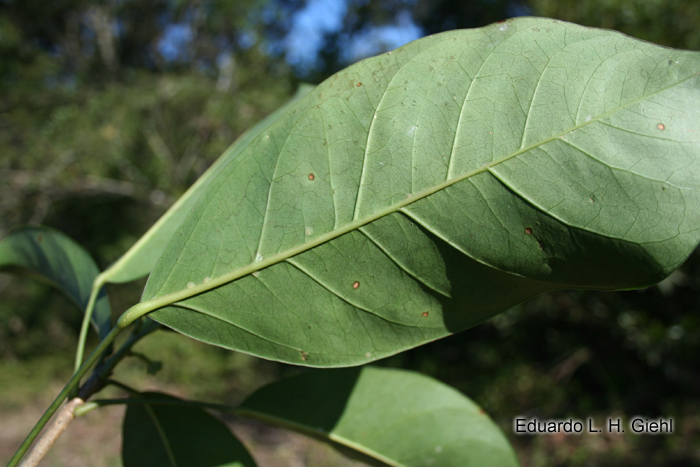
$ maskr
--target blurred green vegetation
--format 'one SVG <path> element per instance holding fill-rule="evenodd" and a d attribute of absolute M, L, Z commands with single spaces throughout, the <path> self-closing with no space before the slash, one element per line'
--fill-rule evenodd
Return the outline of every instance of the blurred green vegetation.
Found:
<path fill-rule="evenodd" d="M 700 49 L 700 2 L 693 0 L 470 0 L 408 0 L 347 1 L 343 24 L 323 36 L 320 67 L 295 71 L 286 63 L 279 46 L 305 2 L 290 0 L 202 1 L 133 0 L 94 2 L 83 0 L 0 2 L 0 239 L 15 226 L 26 223 L 50 225 L 64 231 L 86 247 L 103 269 L 120 256 L 235 138 L 289 97 L 302 77 L 316 82 L 345 66 L 342 50 L 357 33 L 394 22 L 398 11 L 406 11 L 426 35 L 450 28 L 481 26 L 515 14 L 549 16 L 592 26 L 613 28 L 639 38 L 674 47 Z M 468 331 L 385 360 L 379 364 L 420 370 L 460 389 L 482 405 L 504 427 L 526 466 L 700 465 L 700 257 L 697 251 L 680 270 L 659 285 L 645 290 L 610 293 L 579 291 L 544 294 Z M 0 275 L 0 412 L 18 410 L 53 382 L 67 380 L 81 317 L 60 294 L 30 280 Z M 128 359 L 115 376 L 135 386 L 170 390 L 196 398 L 235 403 L 258 386 L 297 369 L 203 345 L 163 330 L 134 349 L 165 366 L 155 377 L 146 373 L 147 365 L 138 357 Z M 511 426 L 514 415 L 544 418 L 625 418 L 636 415 L 675 417 L 677 432 L 670 436 L 514 437 Z M 114 311 L 120 313 L 139 299 L 145 281 L 108 287 Z M 186 23 L 192 37 L 169 58 L 160 51 L 169 29 Z"/>

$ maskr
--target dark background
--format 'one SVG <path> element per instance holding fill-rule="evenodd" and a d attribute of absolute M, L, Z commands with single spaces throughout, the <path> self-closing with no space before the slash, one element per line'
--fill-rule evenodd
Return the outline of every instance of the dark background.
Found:
<path fill-rule="evenodd" d="M 378 0 L 238 0 L 234 1 L 118 0 L 95 2 L 76 0 L 1 0 L 0 5 L 0 240 L 15 226 L 27 223 L 50 225 L 66 232 L 89 250 L 103 269 L 120 256 L 241 133 L 281 104 L 302 81 L 316 83 L 358 59 L 388 50 L 425 35 L 456 28 L 477 27 L 517 15 L 549 16 L 585 25 L 617 29 L 634 37 L 677 48 L 700 50 L 700 2 L 696 0 L 522 0 Z M 695 252 L 681 269 L 657 286 L 645 290 L 610 293 L 576 291 L 545 294 L 468 331 L 390 358 L 380 364 L 419 370 L 458 388 L 484 407 L 511 437 L 525 466 L 637 465 L 642 466 L 700 466 L 700 314 L 700 257 Z M 65 355 L 68 368 L 82 317 L 57 293 L 31 281 L 0 275 L 0 382 L 13 379 L 11 372 L 19 366 L 46 373 L 45 358 Z M 510 425 L 515 414 L 545 418 L 629 417 L 634 415 L 674 417 L 676 432 L 670 436 L 513 437 Z M 158 376 L 191 394 L 232 401 L 265 381 L 290 371 L 286 366 L 264 362 L 230 363 L 229 353 L 194 347 L 191 353 L 204 352 L 201 369 L 219 382 L 198 390 L 193 375 L 168 369 Z M 109 289 L 116 314 L 138 300 L 143 281 Z"/>

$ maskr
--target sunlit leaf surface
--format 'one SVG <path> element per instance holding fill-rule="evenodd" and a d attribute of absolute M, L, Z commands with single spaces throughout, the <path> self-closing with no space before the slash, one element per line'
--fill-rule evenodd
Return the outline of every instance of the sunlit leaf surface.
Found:
<path fill-rule="evenodd" d="M 150 315 L 157 321 L 202 341 L 272 359 L 313 366 L 340 366 L 364 363 L 460 331 L 544 290 L 574 287 L 612 289 L 643 287 L 660 280 L 681 264 L 697 244 L 700 227 L 700 53 L 668 49 L 605 30 L 587 28 L 547 19 L 521 18 L 478 29 L 449 32 L 421 39 L 397 50 L 353 65 L 328 79 L 259 136 L 212 181 L 163 254 L 147 284 L 143 299 L 177 302 Z"/>

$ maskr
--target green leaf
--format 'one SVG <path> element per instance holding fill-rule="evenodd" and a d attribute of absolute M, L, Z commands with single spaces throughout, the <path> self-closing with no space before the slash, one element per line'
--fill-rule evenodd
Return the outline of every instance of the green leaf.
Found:
<path fill-rule="evenodd" d="M 361 368 L 312 371 L 263 387 L 247 399 L 241 406 L 237 413 L 291 429 L 336 444 L 365 457 L 393 467 L 407 467 L 433 465 L 443 467 L 495 466 L 506 467 L 519 465 L 513 450 L 500 430 L 476 404 L 457 391 L 429 377 L 401 370 L 365 367 Z"/>
<path fill-rule="evenodd" d="M 281 107 L 249 130 L 236 140 L 223 154 L 149 230 L 139 241 L 116 262 L 102 274 L 104 282 L 120 283 L 132 281 L 149 274 L 169 242 L 173 235 L 189 212 L 194 208 L 199 198 L 207 189 L 213 179 L 226 168 L 229 163 L 235 158 L 257 137 L 275 122 L 293 105 L 313 89 L 312 85 L 302 84 L 292 98 Z"/>
<path fill-rule="evenodd" d="M 520 18 L 482 28 L 449 32 L 420 39 L 397 50 L 353 65 L 325 81 L 252 143 L 214 179 L 163 254 L 148 281 L 143 299 L 124 320 L 155 309 L 152 319 L 202 341 L 271 359 L 312 366 L 356 365 L 402 351 L 474 325 L 542 291 L 561 288 L 623 289 L 647 286 L 662 279 L 683 262 L 699 241 L 700 221 L 700 53 L 674 50 L 635 40 L 616 32 L 588 28 L 547 19 Z"/>
<path fill-rule="evenodd" d="M 99 269 L 90 255 L 85 249 L 63 233 L 47 227 L 31 227 L 27 226 L 15 230 L 0 243 L 0 270 L 28 275 L 48 283 L 63 292 L 84 312 L 88 305 L 94 280 L 99 273 Z M 111 330 L 111 314 L 109 300 L 103 287 L 96 300 L 91 320 L 100 337 L 104 338 Z"/>
<path fill-rule="evenodd" d="M 122 455 L 124 467 L 255 467 L 255 463 L 246 449 L 223 422 L 199 408 L 162 404 L 144 404 L 129 404 L 124 421 Z M 148 399 L 162 399 L 166 401 L 180 401 L 177 398 L 160 393 L 148 392 L 141 395 Z"/>

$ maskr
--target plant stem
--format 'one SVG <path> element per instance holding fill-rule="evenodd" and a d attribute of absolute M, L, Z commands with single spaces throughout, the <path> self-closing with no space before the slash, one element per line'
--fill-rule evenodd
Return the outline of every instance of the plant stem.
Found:
<path fill-rule="evenodd" d="M 126 404 L 170 405 L 175 406 L 213 409 L 225 412 L 235 413 L 236 407 L 225 405 L 200 401 L 163 399 L 153 398 L 143 398 L 138 397 L 134 398 L 110 399 L 100 399 L 88 402 L 75 408 L 73 412 L 75 417 L 82 416 L 97 408 L 104 406 Z"/>
<path fill-rule="evenodd" d="M 149 319 L 149 323 L 144 323 L 139 332 L 130 334 L 118 350 L 111 355 L 96 371 L 99 378 L 107 378 L 115 366 L 125 357 L 129 355 L 131 347 L 142 338 L 161 327 Z M 122 327 L 126 327 L 131 323 L 127 323 Z"/>
<path fill-rule="evenodd" d="M 99 358 L 102 353 L 106 350 L 123 328 L 116 326 L 110 332 L 102 341 L 73 376 L 49 407 L 41 418 L 33 428 L 10 461 L 7 467 L 16 467 L 33 442 L 53 415 L 59 408 L 65 399 L 79 384 L 80 380 L 87 372 L 90 368 Z"/>
<path fill-rule="evenodd" d="M 133 396 L 137 396 L 141 393 L 139 391 L 125 384 L 115 380 L 106 380 L 106 384 L 109 385 L 116 387 L 123 390 L 124 391 Z"/>
<path fill-rule="evenodd" d="M 83 400 L 77 397 L 66 404 L 57 415 L 53 423 L 47 429 L 44 434 L 33 447 L 23 462 L 21 467 L 36 467 L 43 458 L 54 443 L 72 421 L 75 416 L 74 411 L 83 404 Z"/>
<path fill-rule="evenodd" d="M 86 308 L 80 332 L 76 354 L 74 368 L 74 373 L 76 373 L 81 366 L 84 356 L 85 345 L 92 315 L 96 301 L 96 300 L 103 285 L 103 281 L 101 280 L 101 276 L 97 276 L 93 282 L 91 294 Z"/>

